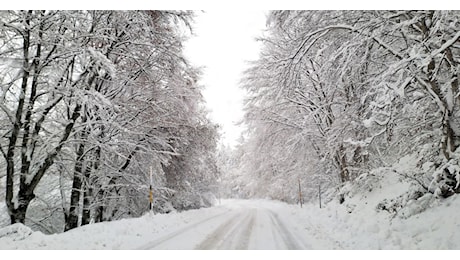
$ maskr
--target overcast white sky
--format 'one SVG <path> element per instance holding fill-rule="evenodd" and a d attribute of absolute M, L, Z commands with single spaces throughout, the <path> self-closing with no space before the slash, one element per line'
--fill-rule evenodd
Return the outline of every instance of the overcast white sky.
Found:
<path fill-rule="evenodd" d="M 265 27 L 266 17 L 266 11 L 236 10 L 210 10 L 202 12 L 198 12 L 195 20 L 194 35 L 185 45 L 185 52 L 193 64 L 204 67 L 201 83 L 205 86 L 204 95 L 211 113 L 211 119 L 222 126 L 221 132 L 224 144 L 234 145 L 241 134 L 242 127 L 235 124 L 243 118 L 243 107 L 244 91 L 239 88 L 240 75 L 248 66 L 247 61 L 258 59 L 260 44 L 254 39 L 262 34 Z"/>

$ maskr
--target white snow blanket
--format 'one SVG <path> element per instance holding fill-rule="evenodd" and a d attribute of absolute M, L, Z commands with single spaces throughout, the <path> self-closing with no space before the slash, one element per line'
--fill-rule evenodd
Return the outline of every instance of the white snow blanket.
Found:
<path fill-rule="evenodd" d="M 25 226 L 18 224 L 0 229 L 0 249 L 460 249 L 460 218 L 458 212 L 460 208 L 460 196 L 454 196 L 433 208 L 407 218 L 394 217 L 384 212 L 377 212 L 374 206 L 370 206 L 371 199 L 353 201 L 354 209 L 350 212 L 350 206 L 340 205 L 333 202 L 321 209 L 316 205 L 304 205 L 303 209 L 298 206 L 267 200 L 223 200 L 221 205 L 209 208 L 169 214 L 157 215 L 149 214 L 139 218 L 87 225 L 61 234 L 45 235 L 39 232 L 33 232 Z"/>

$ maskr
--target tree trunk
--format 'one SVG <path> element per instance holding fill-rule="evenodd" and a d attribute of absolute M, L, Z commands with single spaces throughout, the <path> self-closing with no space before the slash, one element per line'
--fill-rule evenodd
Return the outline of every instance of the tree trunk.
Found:
<path fill-rule="evenodd" d="M 82 176 L 83 160 L 84 150 L 85 146 L 84 143 L 80 143 L 77 152 L 77 160 L 75 164 L 73 181 L 72 186 L 71 198 L 69 212 L 68 221 L 66 222 L 65 231 L 78 227 L 79 210 L 79 206 L 81 194 L 83 179 L 82 181 L 83 175 Z"/>
<path fill-rule="evenodd" d="M 65 231 L 75 228 L 78 226 L 79 211 L 79 205 L 81 193 L 82 181 L 82 176 L 77 174 L 74 174 L 72 189 L 71 195 L 71 199 L 68 217 L 68 221 L 66 222 Z"/>
<path fill-rule="evenodd" d="M 456 137 L 454 132 L 450 124 L 451 122 L 450 120 L 452 116 L 451 116 L 449 111 L 445 111 L 443 120 L 442 125 L 443 134 L 441 146 L 443 155 L 448 160 L 452 159 L 451 158 L 451 153 L 455 151 L 457 147 L 455 142 L 457 137 Z"/>
<path fill-rule="evenodd" d="M 14 177 L 13 179 L 15 168 L 14 163 L 16 143 L 19 136 L 20 129 L 22 126 L 22 116 L 29 76 L 29 59 L 30 37 L 30 32 L 29 28 L 31 11 L 29 11 L 24 20 L 26 27 L 23 33 L 23 59 L 21 91 L 19 95 L 18 105 L 16 109 L 15 120 L 13 123 L 13 128 L 11 132 L 11 136 L 9 138 L 9 143 L 6 158 L 7 165 L 6 184 L 6 196 L 5 198 L 12 225 L 17 222 L 16 221 L 21 219 L 17 212 L 18 210 L 12 201 L 14 190 Z M 25 218 L 25 212 L 23 219 Z"/>
<path fill-rule="evenodd" d="M 7 205 L 12 224 L 17 223 L 24 223 L 27 209 L 31 201 L 35 198 L 34 191 L 47 170 L 54 164 L 54 160 L 61 150 L 64 144 L 67 140 L 80 113 L 81 105 L 76 105 L 69 123 L 66 125 L 64 134 L 58 144 L 53 151 L 48 154 L 41 165 L 38 166 L 38 170 L 34 173 L 27 172 L 27 174 L 33 176 L 29 183 L 24 176 L 20 176 L 20 182 L 18 195 L 18 204 L 16 207 L 12 201 L 13 187 L 12 174 L 11 177 L 7 175 Z M 8 158 L 9 160 L 13 160 L 13 158 Z"/>
<path fill-rule="evenodd" d="M 25 219 L 27 210 L 30 203 L 35 197 L 34 193 L 30 194 L 20 192 L 18 195 L 18 205 L 13 211 L 10 215 L 10 219 L 12 224 L 16 223 L 20 223 L 25 224 Z"/>
<path fill-rule="evenodd" d="M 103 217 L 103 213 L 104 209 L 103 205 L 99 205 L 96 210 L 95 215 L 95 222 L 97 223 L 102 222 L 104 221 Z"/>
<path fill-rule="evenodd" d="M 85 184 L 86 182 L 84 195 L 83 206 L 82 225 L 89 224 L 91 219 L 91 204 L 94 203 L 102 203 L 102 201 L 98 201 L 98 194 L 94 195 L 93 193 L 94 187 L 96 184 L 95 178 L 92 177 L 92 175 L 97 175 L 100 163 L 101 157 L 101 146 L 95 148 L 94 154 L 94 158 L 91 163 L 91 167 L 87 167 L 85 173 Z M 102 133 L 100 137 L 103 139 L 104 127 L 102 127 L 101 132 Z M 101 218 L 101 216 L 95 216 L 95 218 Z M 97 209 L 95 214 L 99 214 Z M 92 205 L 97 206 L 96 204 Z"/>
<path fill-rule="evenodd" d="M 336 153 L 335 159 L 337 164 L 339 168 L 340 174 L 340 181 L 343 183 L 349 181 L 350 181 L 349 170 L 348 172 L 346 160 L 344 152 L 344 148 L 343 145 L 340 145 L 339 149 Z"/>
<path fill-rule="evenodd" d="M 83 205 L 82 221 L 82 225 L 85 225 L 90 223 L 91 217 L 91 189 L 90 187 L 86 187 L 84 194 Z"/>
<path fill-rule="evenodd" d="M 92 193 L 92 189 L 90 181 L 91 172 L 93 168 L 91 167 L 93 166 L 87 166 L 85 170 L 84 179 L 84 191 L 83 206 L 82 221 L 82 225 L 85 225 L 90 223 L 91 215 L 91 209 Z"/>
<path fill-rule="evenodd" d="M 100 204 L 97 208 L 95 217 L 95 221 L 98 222 L 109 221 L 114 218 L 117 211 L 116 207 L 112 212 L 108 212 L 106 205 L 106 201 L 105 196 L 110 193 L 110 194 L 114 193 L 118 195 L 120 189 L 113 187 L 118 181 L 119 176 L 112 176 L 108 183 L 109 190 L 105 190 L 101 187 L 98 192 L 97 196 L 97 200 Z M 140 146 L 136 146 L 130 153 L 126 159 L 124 163 L 118 170 L 120 174 L 124 172 L 129 165 L 130 165 L 131 161 L 136 154 L 139 149 L 140 151 Z M 96 152 L 97 158 L 100 158 L 100 150 Z M 140 141 L 146 140 L 143 137 Z M 97 162 L 96 169 L 99 167 Z M 116 197 L 115 195 L 110 197 Z"/>

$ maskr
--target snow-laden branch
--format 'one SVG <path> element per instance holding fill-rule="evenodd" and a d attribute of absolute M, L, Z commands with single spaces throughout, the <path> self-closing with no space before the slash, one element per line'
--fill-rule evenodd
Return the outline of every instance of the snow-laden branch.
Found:
<path fill-rule="evenodd" d="M 421 62 L 428 65 L 429 61 L 439 54 L 444 52 L 448 48 L 450 47 L 460 39 L 460 31 L 457 31 L 457 32 L 451 39 L 447 41 L 439 48 L 433 51 L 425 58 L 425 62 Z"/>
<path fill-rule="evenodd" d="M 393 49 L 393 48 L 378 37 L 362 31 L 355 27 L 342 24 L 344 25 L 333 25 L 324 27 L 317 30 L 306 35 L 304 41 L 300 45 L 297 50 L 291 58 L 292 60 L 296 57 L 309 41 L 313 35 L 314 36 L 320 34 L 306 49 L 303 53 L 304 56 L 308 50 L 321 36 L 323 36 L 330 31 L 335 30 L 347 30 L 351 32 L 360 34 L 365 36 L 373 40 L 381 46 L 400 59 L 404 59 L 404 56 L 397 51 Z"/>

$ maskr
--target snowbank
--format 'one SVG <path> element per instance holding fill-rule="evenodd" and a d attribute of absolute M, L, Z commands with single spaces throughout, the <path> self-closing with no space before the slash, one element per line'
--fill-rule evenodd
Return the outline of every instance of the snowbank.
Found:
<path fill-rule="evenodd" d="M 460 195 L 455 195 L 444 200 L 434 199 L 434 195 L 428 194 L 413 200 L 404 201 L 410 189 L 410 184 L 393 171 L 380 170 L 372 179 L 367 175 L 368 186 L 360 185 L 361 190 L 364 186 L 368 188 L 357 192 L 357 187 L 350 188 L 350 194 L 345 199 L 344 203 L 340 204 L 338 200 L 331 201 L 325 208 L 319 209 L 318 205 L 307 204 L 302 211 L 293 205 L 288 214 L 292 215 L 300 225 L 304 227 L 313 226 L 318 232 L 318 236 L 333 238 L 335 244 L 331 244 L 327 249 L 456 249 L 460 249 L 460 220 Z M 393 202 L 387 204 L 395 206 L 397 212 L 380 208 L 382 201 Z M 398 203 L 405 204 L 398 207 Z"/>

